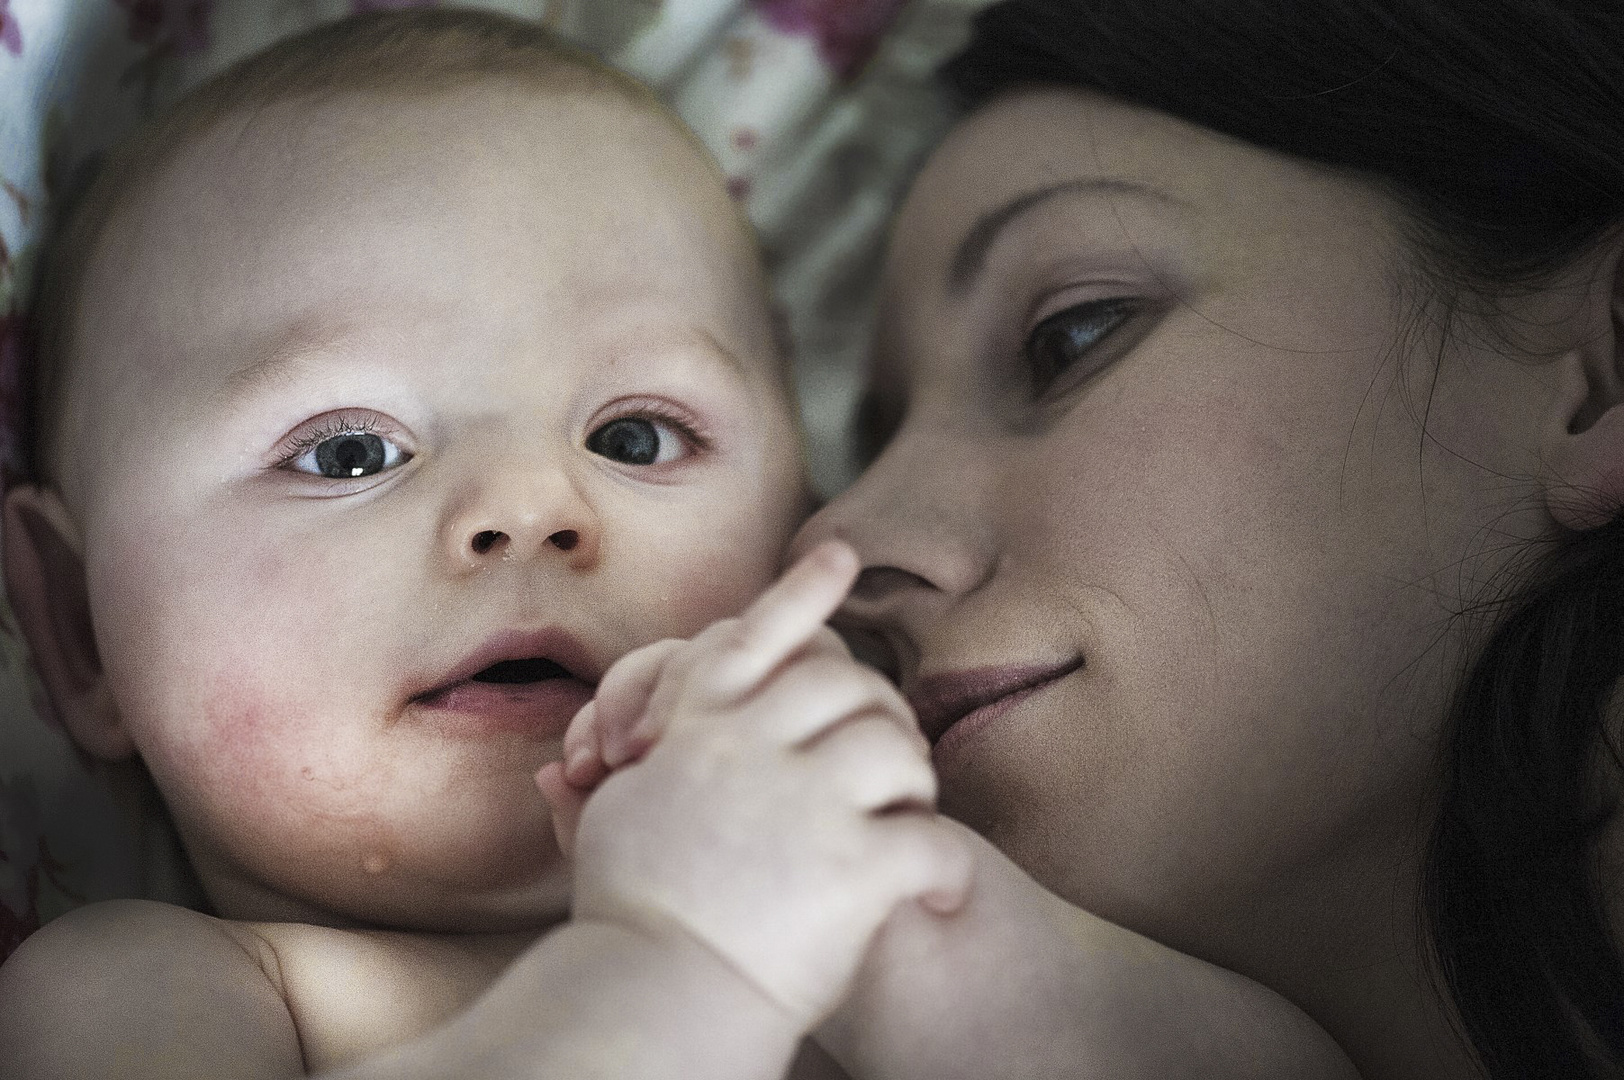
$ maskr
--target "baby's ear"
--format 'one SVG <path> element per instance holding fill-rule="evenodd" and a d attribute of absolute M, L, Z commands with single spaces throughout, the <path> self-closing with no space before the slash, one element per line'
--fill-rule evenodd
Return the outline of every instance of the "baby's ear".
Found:
<path fill-rule="evenodd" d="M 79 530 L 61 498 L 49 488 L 19 483 L 6 493 L 0 536 L 6 589 L 52 708 L 79 746 L 94 757 L 111 761 L 124 760 L 135 752 L 108 689 L 95 640 Z"/>
<path fill-rule="evenodd" d="M 1560 525 L 1581 532 L 1605 524 L 1624 511 L 1624 257 L 1624 244 L 1617 238 L 1605 247 L 1598 271 L 1583 302 L 1590 308 L 1589 333 L 1572 349 L 1558 359 L 1560 388 L 1556 414 L 1549 419 L 1545 458 L 1550 474 L 1545 494 L 1549 511 Z"/>

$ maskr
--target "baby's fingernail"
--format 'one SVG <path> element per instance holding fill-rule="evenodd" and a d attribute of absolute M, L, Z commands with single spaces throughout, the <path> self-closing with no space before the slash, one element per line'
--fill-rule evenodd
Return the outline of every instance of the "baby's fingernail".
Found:
<path fill-rule="evenodd" d="M 811 555 L 822 565 L 833 567 L 842 567 L 856 558 L 855 552 L 849 544 L 840 540 L 825 540 L 812 550 Z"/>

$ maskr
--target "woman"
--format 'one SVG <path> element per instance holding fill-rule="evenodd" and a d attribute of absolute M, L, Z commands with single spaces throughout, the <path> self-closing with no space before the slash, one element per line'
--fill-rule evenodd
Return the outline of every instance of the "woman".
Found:
<path fill-rule="evenodd" d="M 934 743 L 945 805 L 1066 900 L 1275 989 L 1330 1031 L 1366 1077 L 1579 1077 L 1624 1071 L 1624 972 L 1618 948 L 1624 845 L 1612 812 L 1619 784 L 1616 690 L 1624 662 L 1624 280 L 1624 7 L 1585 1 L 1404 5 L 1368 0 L 1010 0 L 985 13 L 949 79 L 974 110 L 925 165 L 895 226 L 871 385 L 859 420 L 873 460 L 861 480 L 804 528 L 800 546 L 844 536 L 866 561 L 845 624 L 898 674 Z"/>

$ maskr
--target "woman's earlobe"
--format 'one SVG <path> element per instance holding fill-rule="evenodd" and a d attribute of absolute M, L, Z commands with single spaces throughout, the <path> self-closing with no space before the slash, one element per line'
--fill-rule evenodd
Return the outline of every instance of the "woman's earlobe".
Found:
<path fill-rule="evenodd" d="M 1558 524 L 1576 532 L 1598 527 L 1624 512 L 1624 262 L 1615 251 L 1604 265 L 1606 271 L 1592 293 L 1606 306 L 1593 305 L 1592 332 L 1571 351 L 1553 361 L 1559 379 L 1554 414 L 1546 423 L 1550 436 L 1544 454 L 1547 475 L 1544 479 L 1547 508 Z"/>
<path fill-rule="evenodd" d="M 77 525 L 58 494 L 46 487 L 20 483 L 6 492 L 0 538 L 6 591 L 54 713 L 82 749 L 97 758 L 114 762 L 131 757 L 135 751 L 107 686 L 96 642 Z"/>

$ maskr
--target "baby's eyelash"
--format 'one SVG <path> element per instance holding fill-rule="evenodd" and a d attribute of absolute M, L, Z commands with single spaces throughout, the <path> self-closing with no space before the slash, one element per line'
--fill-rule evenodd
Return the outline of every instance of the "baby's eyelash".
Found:
<path fill-rule="evenodd" d="M 314 427 L 306 428 L 283 444 L 279 452 L 278 466 L 290 464 L 306 452 L 328 439 L 344 435 L 380 433 L 384 427 L 374 415 L 338 413 L 317 419 Z"/>
<path fill-rule="evenodd" d="M 691 416 L 666 403 L 655 400 L 640 400 L 633 403 L 623 412 L 619 412 L 599 423 L 599 425 L 621 419 L 640 418 L 658 422 L 669 427 L 699 450 L 711 449 L 711 441 L 699 428 Z"/>

